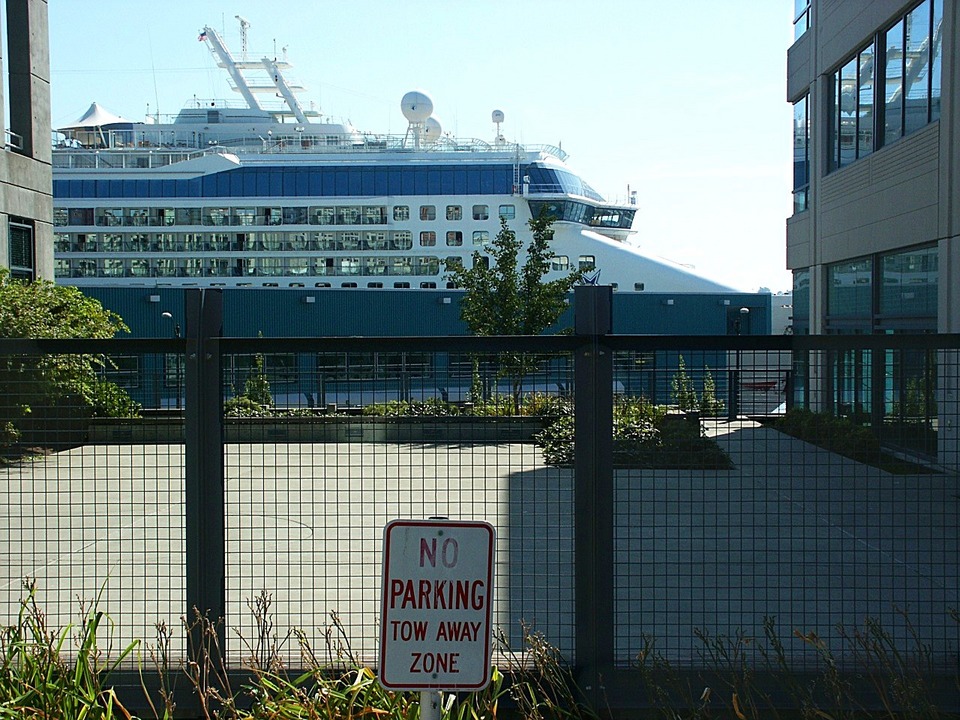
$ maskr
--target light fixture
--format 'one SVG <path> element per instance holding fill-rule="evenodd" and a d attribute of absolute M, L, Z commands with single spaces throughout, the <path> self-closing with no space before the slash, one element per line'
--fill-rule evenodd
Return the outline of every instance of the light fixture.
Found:
<path fill-rule="evenodd" d="M 161 298 L 159 294 L 152 294 L 148 296 L 148 302 L 153 303 L 159 303 Z"/>

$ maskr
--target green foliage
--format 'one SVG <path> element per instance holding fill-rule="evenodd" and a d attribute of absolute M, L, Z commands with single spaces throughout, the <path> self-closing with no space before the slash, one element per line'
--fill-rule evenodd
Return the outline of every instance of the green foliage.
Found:
<path fill-rule="evenodd" d="M 678 360 L 678 369 L 671 382 L 673 395 L 675 401 L 680 410 L 688 412 L 699 410 L 699 405 L 693 383 L 686 371 L 685 360 L 681 354 Z"/>
<path fill-rule="evenodd" d="M 703 389 L 699 404 L 699 408 L 702 415 L 708 417 L 715 417 L 721 415 L 725 408 L 725 404 L 716 396 L 716 385 L 713 377 L 710 371 L 709 367 L 705 367 L 703 385 Z"/>
<path fill-rule="evenodd" d="M 248 376 L 245 381 L 243 397 L 247 398 L 251 401 L 263 407 L 273 406 L 273 399 L 269 383 L 266 375 L 264 357 L 262 354 L 257 354 L 254 358 L 254 367 Z"/>
<path fill-rule="evenodd" d="M 83 438 L 83 420 L 93 417 L 135 417 L 141 410 L 120 387 L 101 379 L 102 372 L 111 366 L 109 358 L 93 355 L 65 355 L 31 356 L 19 355 L 0 357 L 0 424 L 9 429 L 4 434 L 5 441 L 41 444 L 52 435 L 71 443 Z M 11 279 L 8 270 L 0 268 L 0 338 L 59 339 L 87 338 L 106 339 L 129 330 L 120 317 L 73 287 L 59 286 L 44 280 L 29 282 Z"/>
<path fill-rule="evenodd" d="M 16 623 L 0 630 L 0 718 L 86 718 L 101 720 L 131 717 L 107 683 L 111 672 L 130 654 L 138 643 L 132 643 L 114 658 L 104 653 L 99 642 L 106 617 L 96 606 L 80 609 L 84 620 L 78 629 L 70 626 L 57 633 L 46 625 L 46 617 L 36 602 L 36 584 L 29 581 L 24 583 L 25 596 L 21 601 Z M 75 629 L 78 633 L 73 647 L 69 641 Z"/>
<path fill-rule="evenodd" d="M 526 249 L 526 260 L 520 264 L 521 240 L 502 217 L 500 231 L 487 249 L 493 262 L 478 251 L 474 251 L 472 268 L 448 264 L 449 278 L 466 292 L 461 302 L 461 317 L 472 333 L 482 336 L 499 335 L 539 335 L 558 321 L 566 308 L 567 294 L 582 277 L 581 270 L 574 270 L 563 277 L 548 281 L 543 280 L 550 270 L 553 256 L 550 246 L 554 218 L 542 212 L 538 217 L 530 220 L 531 240 Z M 515 411 L 519 412 L 522 379 L 535 370 L 540 362 L 534 355 L 519 353 L 502 353 L 499 359 L 501 377 L 511 378 Z"/>
<path fill-rule="evenodd" d="M 698 419 L 668 413 L 666 408 L 654 405 L 644 398 L 619 398 L 614 407 L 613 461 L 616 466 L 642 468 L 703 468 L 726 469 L 732 466 L 729 459 L 713 440 L 702 436 Z M 568 466 L 574 462 L 575 440 L 574 418 L 571 414 L 560 418 L 533 437 L 543 454 L 545 463 L 553 465 Z"/>
<path fill-rule="evenodd" d="M 441 417 L 456 416 L 460 414 L 460 410 L 456 405 L 437 398 L 429 398 L 422 401 L 392 401 L 365 406 L 362 411 L 364 416 L 391 417 Z"/>
<path fill-rule="evenodd" d="M 816 412 L 802 408 L 794 408 L 772 425 L 780 431 L 849 458 L 863 462 L 877 461 L 881 453 L 880 443 L 870 429 L 856 424 L 850 420 L 836 417 L 830 413 Z"/>

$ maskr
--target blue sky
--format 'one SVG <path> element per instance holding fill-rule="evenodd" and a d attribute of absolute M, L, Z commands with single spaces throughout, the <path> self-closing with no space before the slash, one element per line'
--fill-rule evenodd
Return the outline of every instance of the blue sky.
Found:
<path fill-rule="evenodd" d="M 785 268 L 785 217 L 791 212 L 792 110 L 785 100 L 786 51 L 792 41 L 792 3 L 787 0 L 666 0 L 445 0 L 366 0 L 269 3 L 166 0 L 161 4 L 136 0 L 56 0 L 49 4 L 53 127 L 76 121 L 93 101 L 132 120 L 142 120 L 147 112 L 176 113 L 191 97 L 236 99 L 197 34 L 205 24 L 218 29 L 235 54 L 240 54 L 238 14 L 250 21 L 249 50 L 257 58 L 287 49 L 293 77 L 308 88 L 303 96 L 334 119 L 346 118 L 363 131 L 403 133 L 406 126 L 398 105 L 406 90 L 426 89 L 444 129 L 462 137 L 493 138 L 492 109 L 502 110 L 507 118 L 501 132 L 510 140 L 561 145 L 570 155 L 569 164 L 606 197 L 625 197 L 628 186 L 639 193 L 635 243 L 651 253 L 694 266 L 698 272 L 745 290 L 789 290 L 791 277 Z"/>

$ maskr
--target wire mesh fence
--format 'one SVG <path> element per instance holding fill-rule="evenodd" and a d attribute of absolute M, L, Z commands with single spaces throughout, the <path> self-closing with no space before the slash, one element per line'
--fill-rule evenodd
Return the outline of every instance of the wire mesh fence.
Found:
<path fill-rule="evenodd" d="M 114 645 L 155 638 L 157 622 L 174 628 L 172 656 L 187 655 L 180 619 L 192 615 L 191 581 L 221 590 L 228 662 L 239 667 L 260 630 L 250 606 L 263 591 L 272 596 L 272 621 L 281 635 L 296 627 L 315 649 L 325 649 L 332 622 L 364 663 L 377 661 L 382 529 L 390 519 L 437 517 L 489 521 L 497 530 L 494 624 L 519 646 L 525 626 L 539 632 L 577 667 L 592 662 L 611 673 L 606 692 L 631 702 L 640 655 L 653 642 L 661 658 L 679 668 L 710 668 L 719 639 L 752 638 L 750 662 L 763 667 L 772 632 L 791 668 L 808 672 L 822 667 L 825 647 L 840 668 L 857 670 L 868 630 L 936 673 L 954 673 L 960 652 L 958 552 L 958 339 L 954 336 L 851 338 L 605 338 L 581 339 L 218 339 L 216 403 L 198 408 L 196 350 L 188 338 L 163 341 L 98 341 L 85 356 L 66 351 L 69 345 L 0 342 L 5 461 L 0 470 L 0 489 L 7 499 L 0 524 L 0 623 L 14 622 L 24 578 L 35 578 L 51 627 L 76 622 L 79 601 L 98 601 L 114 623 Z M 139 408 L 118 419 L 72 385 L 51 386 L 50 377 L 79 368 L 86 383 L 114 382 Z M 222 488 L 222 503 L 206 515 L 190 516 L 191 492 L 205 492 L 190 455 L 211 447 L 223 463 L 216 477 L 201 479 Z M 581 423 L 587 398 L 608 397 L 613 417 L 588 419 L 611 434 L 594 464 L 578 464 L 578 454 L 596 443 Z M 193 539 L 222 523 L 221 571 L 197 554 Z M 608 357 L 609 368 L 588 381 L 576 369 L 589 354 Z M 213 422 L 212 444 L 195 446 L 191 433 L 206 420 Z M 584 602 L 584 577 L 604 578 L 592 605 Z M 585 514 L 580 499 L 585 490 L 609 496 Z M 585 651 L 584 617 L 594 626 L 599 649 Z M 301 658 L 292 638 L 281 650 L 291 667 Z M 215 571 L 190 580 L 190 559 Z"/>

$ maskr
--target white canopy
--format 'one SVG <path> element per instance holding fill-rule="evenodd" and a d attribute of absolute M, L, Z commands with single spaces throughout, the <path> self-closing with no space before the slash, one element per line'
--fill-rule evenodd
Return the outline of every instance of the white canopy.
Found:
<path fill-rule="evenodd" d="M 58 130 L 65 130 L 95 129 L 120 123 L 130 123 L 132 121 L 115 114 L 104 108 L 94 101 L 90 107 L 82 117 L 73 124 L 58 129 Z"/>

